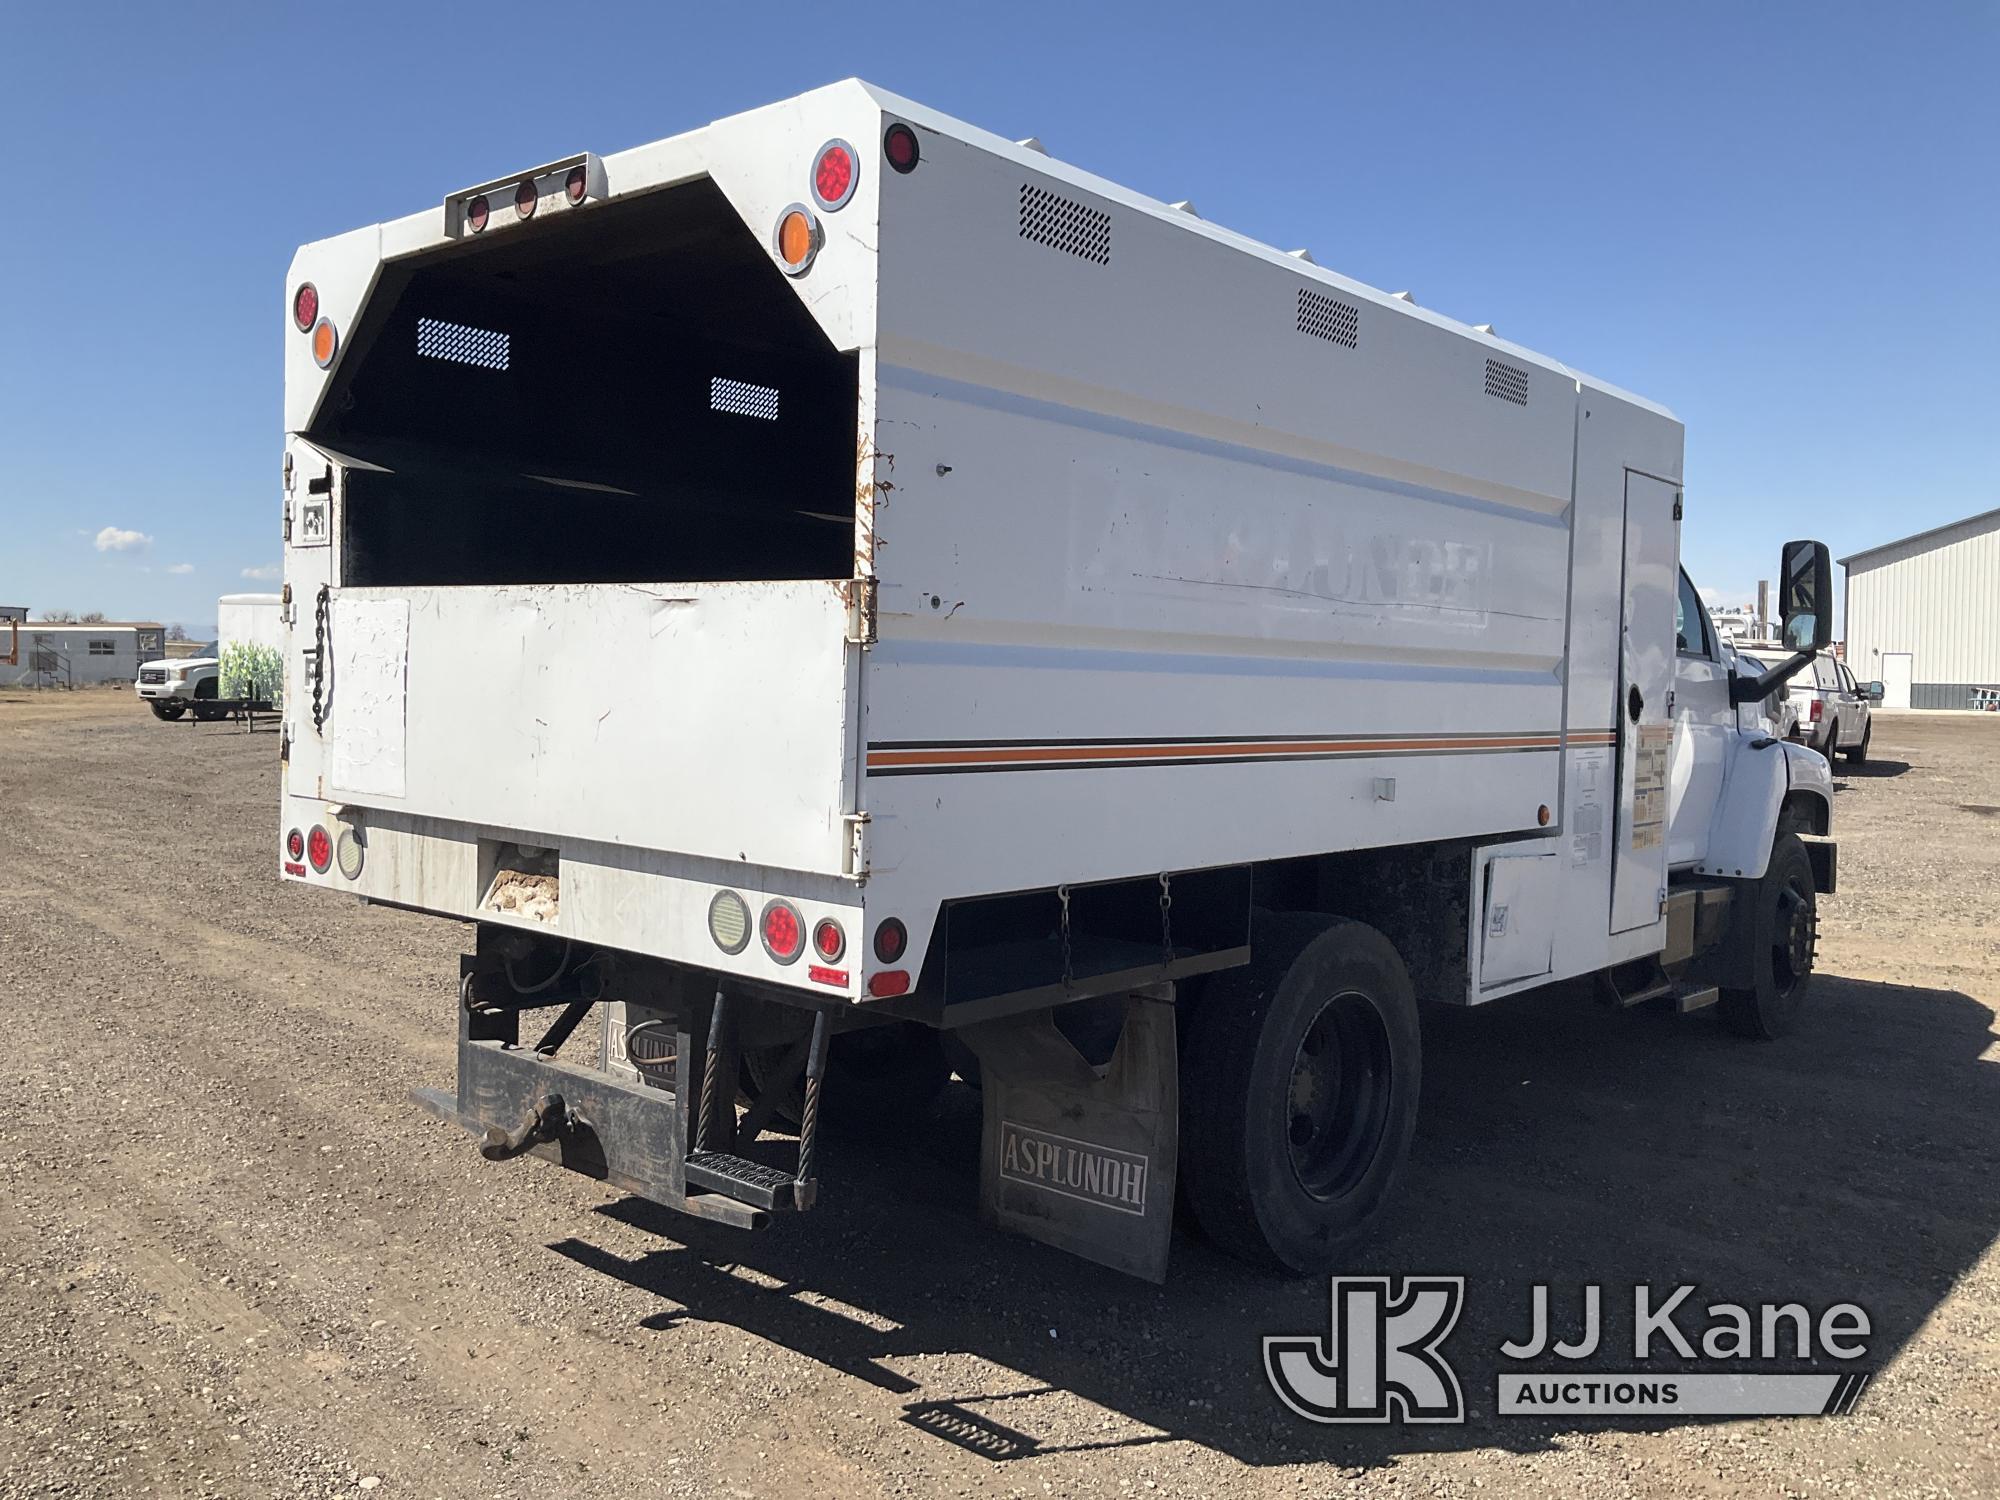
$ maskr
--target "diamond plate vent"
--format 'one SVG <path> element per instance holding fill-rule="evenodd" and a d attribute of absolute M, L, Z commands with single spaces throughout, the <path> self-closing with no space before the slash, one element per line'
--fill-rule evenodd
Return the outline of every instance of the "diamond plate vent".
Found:
<path fill-rule="evenodd" d="M 773 421 L 778 418 L 780 391 L 776 388 L 718 376 L 711 379 L 711 410 Z"/>
<path fill-rule="evenodd" d="M 1526 370 L 1503 361 L 1489 358 L 1485 362 L 1485 394 L 1525 407 L 1529 403 L 1529 378 Z"/>
<path fill-rule="evenodd" d="M 1298 290 L 1297 307 L 1297 326 L 1299 331 L 1352 349 L 1358 347 L 1359 309 L 1352 303 L 1302 287 Z"/>
<path fill-rule="evenodd" d="M 420 317 L 417 322 L 417 352 L 420 356 L 464 364 L 495 371 L 507 371 L 510 365 L 511 339 L 507 333 L 476 328 L 433 318 Z"/>
<path fill-rule="evenodd" d="M 1110 257 L 1111 218 L 1106 212 L 1032 184 L 1023 184 L 1020 190 L 1019 229 L 1020 237 L 1101 266 L 1108 264 Z"/>

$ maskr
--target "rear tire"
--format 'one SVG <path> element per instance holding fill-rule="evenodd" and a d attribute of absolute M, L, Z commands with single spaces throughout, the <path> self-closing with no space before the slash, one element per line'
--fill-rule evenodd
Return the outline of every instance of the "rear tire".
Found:
<path fill-rule="evenodd" d="M 149 705 L 154 715 L 162 721 L 177 721 L 187 712 L 184 704 L 158 701 L 150 701 Z"/>
<path fill-rule="evenodd" d="M 1776 839 L 1765 876 L 1747 886 L 1748 898 L 1735 914 L 1727 944 L 1747 959 L 1750 984 L 1744 988 L 1723 988 L 1719 1007 L 1724 1023 L 1738 1035 L 1771 1041 L 1795 1029 L 1813 968 L 1816 940 L 1816 897 L 1811 860 L 1798 836 L 1783 832 Z"/>
<path fill-rule="evenodd" d="M 1313 914 L 1258 912 L 1252 964 L 1214 978 L 1182 1021 L 1180 1185 L 1195 1220 L 1213 1243 L 1243 1260 L 1302 1274 L 1325 1273 L 1373 1226 L 1407 1157 L 1416 1121 L 1421 1077 L 1421 1040 L 1416 1000 L 1405 966 L 1388 938 L 1362 923 Z"/>

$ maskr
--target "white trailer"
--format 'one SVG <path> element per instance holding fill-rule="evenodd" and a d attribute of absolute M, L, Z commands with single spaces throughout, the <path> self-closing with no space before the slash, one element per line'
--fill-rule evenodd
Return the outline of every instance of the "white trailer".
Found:
<path fill-rule="evenodd" d="M 1683 428 L 1669 413 L 1549 359 L 852 80 L 607 158 L 583 153 L 449 194 L 439 206 L 301 248 L 286 283 L 284 879 L 477 923 L 464 970 L 458 1089 L 425 1102 L 483 1135 L 489 1157 L 537 1153 L 690 1212 L 749 1226 L 812 1201 L 818 1106 L 916 1110 L 955 1064 L 985 1090 L 984 1202 L 993 1219 L 1142 1275 L 1163 1275 L 1177 1182 L 1206 1232 L 1243 1256 L 1302 1270 L 1328 1266 L 1373 1219 L 1407 1151 L 1421 1078 L 1416 999 L 1473 1005 L 1587 974 L 1615 999 L 1720 1007 L 1736 1030 L 1774 1036 L 1797 1016 L 1834 860 L 1826 763 L 1776 739 L 1678 565 Z M 1784 558 L 1786 622 L 1799 645 L 1824 644 L 1832 595 L 1824 547 L 1795 542 Z M 600 1005 L 606 1045 L 580 1062 L 558 1050 Z M 559 1016 L 538 1044 L 521 1044 L 520 1016 L 548 1006 Z M 760 1134 L 794 1123 L 796 1158 Z"/>
<path fill-rule="evenodd" d="M 150 660 L 141 664 L 134 687 L 138 697 L 161 720 L 178 720 L 191 711 L 198 722 L 272 710 L 281 692 L 286 637 L 279 594 L 247 593 L 220 596 L 217 608 L 217 635 L 212 655 Z"/>

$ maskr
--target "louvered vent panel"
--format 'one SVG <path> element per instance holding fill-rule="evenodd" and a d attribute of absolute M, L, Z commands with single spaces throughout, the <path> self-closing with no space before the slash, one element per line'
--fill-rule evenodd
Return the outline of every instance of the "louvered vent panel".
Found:
<path fill-rule="evenodd" d="M 1032 184 L 1023 184 L 1020 191 L 1019 234 L 1023 238 L 1098 265 L 1107 265 L 1110 258 L 1111 220 L 1107 213 Z"/>
<path fill-rule="evenodd" d="M 779 389 L 724 377 L 711 378 L 711 410 L 775 421 L 779 414 Z"/>
<path fill-rule="evenodd" d="M 1352 349 L 1358 347 L 1359 309 L 1352 303 L 1305 288 L 1299 288 L 1297 303 L 1297 326 L 1299 331 Z"/>
<path fill-rule="evenodd" d="M 507 371 L 510 365 L 511 339 L 507 333 L 476 328 L 427 317 L 419 317 L 417 324 L 417 351 L 420 356 L 464 364 L 495 371 Z"/>
<path fill-rule="evenodd" d="M 1485 363 L 1485 390 L 1487 394 L 1526 407 L 1529 397 L 1529 378 L 1526 370 L 1499 360 L 1488 358 Z"/>

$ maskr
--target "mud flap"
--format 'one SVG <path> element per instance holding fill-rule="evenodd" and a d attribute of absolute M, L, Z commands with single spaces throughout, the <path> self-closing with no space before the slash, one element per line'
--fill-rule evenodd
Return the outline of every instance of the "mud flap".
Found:
<path fill-rule="evenodd" d="M 984 1105 L 981 1176 L 982 1215 L 987 1221 L 1117 1270 L 1161 1283 L 1168 1263 L 1176 1185 L 1178 1102 L 1175 1014 L 1171 984 L 1127 997 L 1123 1028 L 1110 1062 L 1101 1070 L 1090 1065 L 1056 1027 L 1049 1010 L 971 1026 L 959 1033 L 981 1063 Z"/>

